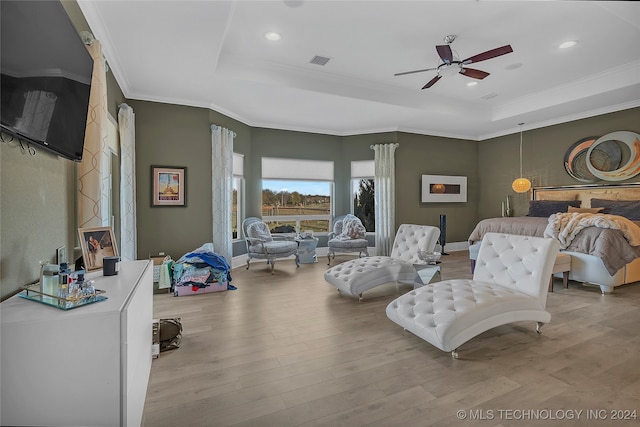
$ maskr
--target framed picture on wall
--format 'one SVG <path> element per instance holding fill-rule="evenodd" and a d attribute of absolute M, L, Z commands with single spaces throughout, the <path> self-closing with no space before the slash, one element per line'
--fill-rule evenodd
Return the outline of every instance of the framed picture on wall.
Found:
<path fill-rule="evenodd" d="M 151 165 L 151 192 L 152 196 L 151 205 L 153 207 L 171 206 L 186 207 L 186 167 L 161 166 Z"/>
<path fill-rule="evenodd" d="M 78 230 L 85 268 L 88 271 L 100 269 L 103 267 L 103 257 L 118 256 L 118 250 L 112 227 L 93 227 L 91 228 L 79 228 Z"/>

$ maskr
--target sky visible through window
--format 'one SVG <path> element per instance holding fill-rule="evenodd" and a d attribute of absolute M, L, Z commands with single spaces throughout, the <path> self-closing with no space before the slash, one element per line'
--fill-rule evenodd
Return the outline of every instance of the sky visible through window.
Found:
<path fill-rule="evenodd" d="M 263 180 L 263 189 L 271 189 L 274 193 L 285 192 L 297 192 L 304 195 L 319 195 L 330 196 L 330 189 L 331 187 L 329 182 L 319 181 L 295 181 L 273 180 Z"/>

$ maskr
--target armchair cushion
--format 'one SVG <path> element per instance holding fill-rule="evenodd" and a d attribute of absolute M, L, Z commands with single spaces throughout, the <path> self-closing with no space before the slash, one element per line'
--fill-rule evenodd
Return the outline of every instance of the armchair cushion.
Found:
<path fill-rule="evenodd" d="M 250 252 L 262 252 L 269 255 L 273 255 L 284 254 L 294 252 L 297 250 L 297 243 L 294 241 L 272 241 L 268 242 L 265 242 L 261 244 L 253 245 L 250 246 Z"/>
<path fill-rule="evenodd" d="M 342 240 L 336 239 L 331 239 L 331 247 L 337 249 L 350 249 L 367 248 L 368 242 L 366 239 L 361 238 L 361 239 Z"/>

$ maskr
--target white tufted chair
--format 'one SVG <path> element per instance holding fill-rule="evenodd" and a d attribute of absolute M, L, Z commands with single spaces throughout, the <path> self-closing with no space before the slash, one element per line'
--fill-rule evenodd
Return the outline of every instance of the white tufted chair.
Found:
<path fill-rule="evenodd" d="M 455 279 L 438 282 L 416 289 L 392 301 L 386 308 L 387 316 L 394 322 L 443 351 L 451 351 L 453 357 L 457 357 L 457 347 L 491 328 L 518 321 L 536 321 L 538 333 L 541 325 L 550 321 L 551 315 L 545 310 L 549 279 L 559 248 L 558 240 L 493 233 L 487 233 L 482 242 L 472 280 L 464 279 Z"/>
<path fill-rule="evenodd" d="M 343 215 L 335 218 L 333 222 L 333 230 L 328 235 L 328 265 L 330 265 L 332 257 L 335 259 L 335 252 L 358 252 L 359 257 L 365 256 L 369 256 L 368 249 L 368 241 L 364 238 L 356 238 L 344 239 L 340 238 L 343 230 L 343 225 L 345 218 L 350 219 L 357 220 L 362 230 L 366 230 L 358 218 L 352 215 Z"/>
<path fill-rule="evenodd" d="M 299 265 L 298 244 L 296 241 L 288 240 L 283 237 L 272 235 L 267 225 L 258 218 L 250 217 L 244 220 L 242 224 L 242 228 L 245 239 L 247 251 L 247 270 L 249 267 L 251 258 L 262 259 L 266 259 L 267 263 L 271 265 L 271 273 L 274 274 L 275 261 L 279 258 L 285 258 L 294 255 L 297 268 Z"/>
<path fill-rule="evenodd" d="M 337 265 L 328 269 L 324 276 L 326 281 L 337 288 L 339 292 L 353 296 L 357 296 L 361 299 L 364 292 L 382 284 L 392 282 L 402 282 L 413 283 L 416 273 L 412 264 L 424 264 L 417 254 L 421 251 L 433 251 L 440 233 L 437 227 L 423 225 L 401 224 L 394 240 L 391 256 L 377 256 L 354 259 Z"/>

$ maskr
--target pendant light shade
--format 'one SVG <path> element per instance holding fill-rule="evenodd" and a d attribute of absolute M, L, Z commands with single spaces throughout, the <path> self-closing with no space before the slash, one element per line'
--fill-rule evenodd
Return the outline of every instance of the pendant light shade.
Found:
<path fill-rule="evenodd" d="M 528 179 L 523 177 L 522 170 L 522 140 L 523 136 L 522 131 L 522 125 L 525 123 L 520 123 L 520 178 L 515 179 L 512 184 L 512 188 L 515 192 L 520 193 L 525 193 L 531 189 L 531 183 Z"/>
<path fill-rule="evenodd" d="M 531 187 L 531 182 L 526 178 L 522 178 L 522 177 L 514 180 L 512 184 L 512 188 L 515 192 L 520 193 L 528 192 Z"/>

